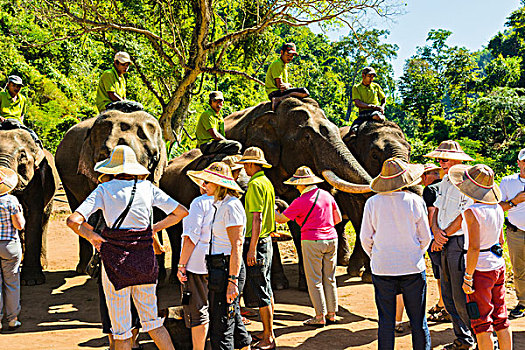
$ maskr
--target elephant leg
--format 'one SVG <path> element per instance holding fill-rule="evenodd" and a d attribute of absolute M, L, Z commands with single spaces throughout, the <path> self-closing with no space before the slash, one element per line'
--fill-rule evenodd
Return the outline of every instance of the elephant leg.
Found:
<path fill-rule="evenodd" d="M 163 254 L 156 255 L 156 257 L 159 269 L 158 276 L 158 285 L 163 284 L 166 278 L 167 274 L 165 263 L 166 253 L 161 253 Z M 162 211 L 157 208 L 153 208 L 153 222 L 157 222 L 162 220 L 166 216 Z M 164 245 L 164 242 L 162 233 L 161 231 L 158 235 L 159 240 L 162 245 Z M 167 230 L 169 235 L 169 227 Z M 171 240 L 171 235 L 170 238 Z"/>
<path fill-rule="evenodd" d="M 350 256 L 350 250 L 348 240 L 348 236 L 346 235 L 345 228 L 347 221 L 345 220 L 335 226 L 338 236 L 338 240 L 337 263 L 338 266 L 346 266 L 349 264 Z"/>
<path fill-rule="evenodd" d="M 81 274 L 86 274 L 86 268 L 94 252 L 93 247 L 89 241 L 82 237 L 79 237 L 79 261 L 76 267 L 76 273 Z"/>
<path fill-rule="evenodd" d="M 271 270 L 271 276 L 272 288 L 276 290 L 289 289 L 289 282 L 285 275 L 281 259 L 278 243 L 276 242 L 272 242 L 273 248 L 273 252 Z"/>
<path fill-rule="evenodd" d="M 44 214 L 43 199 L 41 193 L 32 193 L 32 201 L 22 200 L 25 202 L 24 209 L 24 215 L 26 219 L 25 234 L 24 233 L 25 241 L 25 246 L 23 264 L 21 274 L 21 279 L 22 285 L 27 285 L 29 286 L 43 284 L 45 281 L 45 277 L 42 270 L 41 258 L 43 242 L 43 232 Z"/>
<path fill-rule="evenodd" d="M 362 247 L 359 239 L 356 239 L 355 247 L 352 253 L 348 267 L 347 272 L 351 277 L 361 276 L 362 280 L 367 283 L 371 282 L 370 260 L 368 256 L 364 251 Z M 364 272 L 361 271 L 364 267 Z"/>
<path fill-rule="evenodd" d="M 305 278 L 304 269 L 302 252 L 301 243 L 301 238 L 300 227 L 294 222 L 288 222 L 288 226 L 292 235 L 295 246 L 297 251 L 298 257 L 298 289 L 302 291 L 306 291 L 307 289 L 306 276 Z"/>
<path fill-rule="evenodd" d="M 169 284 L 179 284 L 179 281 L 177 277 L 177 267 L 179 259 L 182 246 L 182 239 L 181 237 L 183 229 L 181 223 L 173 226 L 167 229 L 166 230 L 168 234 L 170 242 L 172 254 L 172 260 L 171 273 L 169 277 Z"/>

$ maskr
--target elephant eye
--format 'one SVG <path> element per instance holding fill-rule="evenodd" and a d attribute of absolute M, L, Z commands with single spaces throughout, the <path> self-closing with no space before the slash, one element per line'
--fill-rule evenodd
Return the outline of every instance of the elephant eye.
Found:
<path fill-rule="evenodd" d="M 129 124 L 125 123 L 120 123 L 121 132 L 122 131 L 126 131 L 130 129 L 132 127 Z"/>
<path fill-rule="evenodd" d="M 137 134 L 140 139 L 146 140 L 147 138 L 147 137 L 144 131 L 140 126 L 137 131 Z"/>

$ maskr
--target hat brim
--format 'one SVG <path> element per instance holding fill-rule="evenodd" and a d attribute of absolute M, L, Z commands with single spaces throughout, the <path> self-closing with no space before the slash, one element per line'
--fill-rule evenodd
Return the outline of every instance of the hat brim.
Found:
<path fill-rule="evenodd" d="M 501 201 L 502 195 L 500 188 L 496 183 L 490 188 L 483 188 L 474 183 L 466 174 L 466 173 L 472 166 L 462 164 L 458 164 L 450 168 L 448 174 L 451 183 L 463 194 L 476 201 L 487 204 L 496 204 Z"/>
<path fill-rule="evenodd" d="M 389 178 L 382 178 L 380 175 L 373 179 L 370 185 L 371 190 L 378 193 L 386 193 L 396 191 L 406 187 L 418 184 L 421 180 L 421 176 L 424 171 L 424 165 L 420 164 L 408 164 L 407 170 L 397 176 Z"/>
<path fill-rule="evenodd" d="M 253 163 L 262 165 L 265 168 L 270 168 L 273 166 L 265 161 L 253 159 L 242 159 L 236 162 L 236 163 L 240 164 Z"/>
<path fill-rule="evenodd" d="M 0 167 L 0 172 L 1 172 L 3 176 L 2 175 L 3 180 L 0 183 L 0 195 L 6 194 L 14 189 L 15 189 L 18 184 L 18 175 L 16 172 L 9 168 L 5 167 Z"/>
<path fill-rule="evenodd" d="M 443 159 L 456 160 L 463 161 L 473 161 L 474 159 L 467 154 L 463 152 L 455 152 L 443 150 L 435 150 L 423 156 L 428 158 Z"/>
<path fill-rule="evenodd" d="M 289 179 L 283 182 L 284 184 L 289 185 L 295 185 L 293 186 L 300 185 L 311 185 L 324 182 L 324 180 L 314 175 L 314 176 L 305 177 L 301 177 L 301 178 L 293 176 Z"/>
<path fill-rule="evenodd" d="M 209 182 L 213 183 L 217 185 L 243 193 L 244 192 L 236 182 L 236 181 L 232 179 L 228 179 L 203 171 L 198 171 L 188 170 L 186 174 L 196 183 L 197 180 Z"/>
<path fill-rule="evenodd" d="M 196 178 L 192 175 L 187 173 L 187 175 L 190 179 L 193 182 L 200 188 L 205 189 L 204 182 L 203 180 Z"/>
<path fill-rule="evenodd" d="M 111 158 L 107 159 L 96 163 L 94 170 L 99 173 L 114 175 L 118 174 L 141 175 L 149 175 L 150 171 L 140 164 L 136 163 L 112 164 L 111 162 Z"/>
<path fill-rule="evenodd" d="M 428 168 L 424 170 L 424 174 L 428 172 L 434 171 L 438 171 L 442 170 L 442 168 L 438 166 L 435 166 Z"/>

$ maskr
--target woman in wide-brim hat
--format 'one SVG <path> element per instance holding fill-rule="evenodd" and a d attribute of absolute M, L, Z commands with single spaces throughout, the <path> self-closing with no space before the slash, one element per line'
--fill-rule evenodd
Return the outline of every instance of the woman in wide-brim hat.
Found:
<path fill-rule="evenodd" d="M 425 202 L 419 195 L 404 189 L 419 182 L 424 169 L 423 164 L 410 164 L 400 158 L 390 158 L 385 161 L 379 175 L 372 182 L 370 186 L 377 194 L 366 201 L 363 216 L 360 237 L 363 248 L 371 260 L 372 280 L 374 287 L 379 317 L 378 348 L 383 349 L 394 348 L 396 304 L 397 295 L 400 289 L 410 320 L 414 349 L 430 349 L 430 335 L 426 320 L 426 268 L 424 256 L 431 241 L 431 237 Z"/>
<path fill-rule="evenodd" d="M 20 327 L 21 323 L 18 319 L 18 315 L 20 311 L 20 266 L 22 258 L 22 248 L 19 233 L 25 226 L 25 220 L 23 214 L 22 208 L 17 198 L 8 193 L 17 187 L 18 181 L 18 176 L 16 172 L 9 168 L 0 166 L 0 216 L 3 220 L 0 220 L 0 271 L 1 277 L 0 290 L 4 290 L 6 293 L 0 293 L 0 304 L 5 305 L 5 314 L 10 330 Z"/>
<path fill-rule="evenodd" d="M 337 262 L 337 232 L 334 227 L 343 219 L 333 196 L 328 192 L 317 187 L 323 180 L 315 175 L 309 167 L 303 166 L 298 168 L 292 177 L 283 184 L 292 185 L 301 193 L 282 214 L 276 212 L 276 222 L 285 223 L 294 219 L 301 228 L 301 244 L 304 267 L 310 298 L 315 310 L 316 316 L 304 322 L 305 325 L 321 327 L 328 323 L 335 323 L 338 306 L 335 274 Z"/>
<path fill-rule="evenodd" d="M 207 194 L 215 199 L 211 225 L 211 236 L 208 260 L 208 280 L 209 322 L 210 339 L 212 348 L 234 348 L 233 337 L 226 336 L 236 331 L 235 347 L 245 347 L 250 345 L 251 338 L 244 325 L 240 314 L 238 280 L 243 279 L 242 260 L 242 249 L 246 224 L 245 212 L 239 197 L 243 191 L 234 179 L 230 168 L 225 162 L 214 162 L 202 171 L 188 171 L 187 175 L 191 178 L 203 182 Z M 234 316 L 229 312 L 229 304 L 233 304 Z M 226 278 L 212 278 L 212 276 L 229 276 Z M 233 316 L 234 322 L 230 321 Z"/>
<path fill-rule="evenodd" d="M 505 301 L 505 261 L 502 255 L 504 213 L 499 203 L 502 197 L 500 189 L 494 181 L 494 172 L 489 166 L 478 164 L 473 166 L 461 165 L 454 165 L 449 172 L 450 181 L 463 193 L 474 200 L 474 204 L 468 207 L 462 214 L 462 229 L 465 233 L 465 247 L 467 247 L 465 262 L 465 274 L 462 288 L 467 295 L 467 301 L 476 302 L 479 310 L 480 318 L 471 319 L 471 325 L 476 336 L 479 350 L 492 349 L 493 345 L 491 335 L 494 329 L 497 335 L 500 349 L 512 349 L 512 339 Z"/>
<path fill-rule="evenodd" d="M 119 145 L 113 149 L 110 158 L 96 164 L 95 171 L 113 177 L 107 181 L 103 181 L 67 219 L 67 225 L 76 233 L 89 241 L 100 254 L 102 264 L 101 269 L 101 281 L 108 309 L 111 328 L 116 347 L 132 348 L 132 324 L 130 300 L 133 299 L 139 315 L 143 331 L 147 331 L 160 349 L 173 349 L 169 335 L 163 324 L 164 319 L 158 316 L 156 294 L 156 286 L 158 275 L 158 267 L 154 253 L 153 242 L 157 232 L 178 222 L 189 213 L 186 209 L 149 181 L 138 178 L 149 174 L 148 170 L 137 162 L 135 153 L 129 146 Z M 87 219 L 100 209 L 107 225 L 100 234 L 94 231 L 92 226 L 87 223 Z M 154 224 L 151 219 L 154 206 L 168 214 L 166 218 Z"/>

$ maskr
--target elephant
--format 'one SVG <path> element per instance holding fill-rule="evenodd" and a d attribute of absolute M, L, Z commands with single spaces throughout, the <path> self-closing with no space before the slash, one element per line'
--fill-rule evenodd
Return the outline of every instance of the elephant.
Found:
<path fill-rule="evenodd" d="M 84 120 L 67 131 L 57 149 L 55 157 L 57 168 L 61 178 L 71 210 L 74 211 L 97 186 L 97 174 L 94 170 L 95 163 L 108 158 L 116 145 L 128 145 L 136 152 L 138 162 L 147 168 L 150 172 L 148 179 L 157 185 L 167 164 L 166 148 L 162 136 L 162 132 L 158 121 L 151 115 L 143 111 L 135 111 L 131 113 L 126 113 L 116 110 L 108 110 L 96 117 Z M 86 240 L 80 237 L 80 258 L 76 269 L 77 273 L 83 273 L 93 253 L 92 245 Z"/>
<path fill-rule="evenodd" d="M 257 146 L 263 150 L 266 158 L 273 167 L 264 171 L 273 184 L 277 196 L 289 203 L 300 195 L 293 187 L 284 185 L 283 181 L 292 175 L 299 166 L 306 165 L 328 181 L 320 186 L 328 190 L 333 186 L 342 191 L 365 194 L 370 191 L 369 185 L 371 178 L 350 152 L 341 139 L 338 128 L 328 120 L 316 101 L 310 98 L 301 99 L 289 98 L 280 103 L 275 112 L 271 111 L 271 103 L 265 102 L 244 110 L 233 113 L 225 118 L 226 137 L 240 142 L 244 147 Z M 218 160 L 226 155 L 202 157 L 199 150 L 192 150 L 171 161 L 160 183 L 160 187 L 177 200 L 184 204 L 189 202 L 198 195 L 198 188 L 194 185 L 189 185 L 190 181 L 185 175 L 186 170 L 200 170 L 213 161 Z M 282 271 L 282 263 L 275 256 L 272 271 L 272 277 L 279 287 L 286 287 L 288 283 Z M 299 226 L 293 223 L 290 226 L 297 249 L 300 253 L 300 233 Z M 343 260 L 349 258 L 348 242 L 345 234 L 339 236 L 340 251 L 347 255 Z M 302 268 L 302 256 L 299 252 L 300 289 L 305 289 L 306 285 Z M 178 252 L 179 245 L 171 250 Z"/>
<path fill-rule="evenodd" d="M 370 176 L 375 177 L 379 175 L 383 163 L 387 158 L 397 157 L 409 162 L 411 147 L 402 130 L 396 123 L 389 121 L 368 121 L 361 125 L 356 135 L 350 132 L 350 127 L 346 126 L 339 129 L 343 141 L 350 151 Z M 339 230 L 344 229 L 345 224 L 350 220 L 356 232 L 356 242 L 348 263 L 347 271 L 350 276 L 359 276 L 364 266 L 365 270 L 362 276 L 363 280 L 369 282 L 371 278 L 369 259 L 362 248 L 359 235 L 365 202 L 372 194 L 358 196 L 338 191 L 335 196 L 337 201 L 340 205 L 343 217 L 343 223 L 336 227 Z M 421 195 L 421 186 L 414 186 L 409 189 Z"/>
<path fill-rule="evenodd" d="M 28 131 L 20 129 L 0 131 L 0 166 L 5 166 L 15 171 L 18 175 L 19 183 L 12 193 L 16 196 L 22 206 L 26 224 L 24 229 L 21 233 L 24 251 L 23 262 L 21 277 L 22 284 L 29 285 L 43 284 L 46 280 L 42 270 L 46 263 L 46 229 L 52 209 L 54 195 L 59 183 L 59 179 L 54 162 L 53 156 L 46 150 L 42 150 L 35 142 Z"/>

